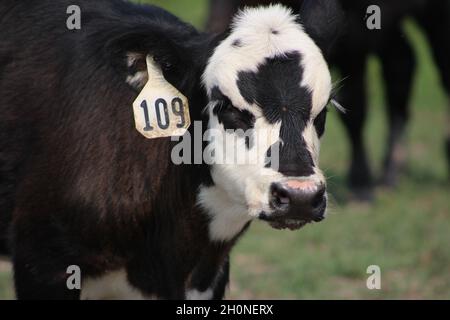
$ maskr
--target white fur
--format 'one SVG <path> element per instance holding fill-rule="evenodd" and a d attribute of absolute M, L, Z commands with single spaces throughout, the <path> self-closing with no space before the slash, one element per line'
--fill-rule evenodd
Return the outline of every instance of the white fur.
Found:
<path fill-rule="evenodd" d="M 136 73 L 127 76 L 126 82 L 133 87 L 139 90 L 143 89 L 148 80 L 148 75 L 147 71 L 137 71 Z M 142 59 L 142 54 L 131 52 L 130 51 L 127 55 L 127 66 L 131 68 L 132 67 L 136 64 L 139 59 Z"/>
<path fill-rule="evenodd" d="M 127 279 L 127 274 L 125 270 L 120 270 L 108 273 L 98 278 L 87 278 L 82 282 L 81 299 L 84 300 L 137 300 L 154 299 L 154 298 L 145 296 L 137 289 L 131 286 Z"/>
<path fill-rule="evenodd" d="M 240 232 L 247 222 L 251 221 L 251 217 L 247 215 L 247 206 L 243 203 L 239 203 L 232 199 L 230 197 L 226 191 L 218 187 L 205 187 L 201 186 L 198 198 L 198 202 L 206 211 L 210 215 L 211 219 L 209 227 L 209 232 L 211 240 L 220 241 L 225 241 L 230 240 L 236 236 Z"/>
<path fill-rule="evenodd" d="M 204 291 L 200 291 L 196 289 L 188 289 L 186 292 L 186 300 L 212 300 L 214 297 L 214 291 L 216 288 L 219 281 L 223 275 L 224 273 L 224 269 L 225 263 L 218 271 L 210 285 L 208 289 Z"/>
<path fill-rule="evenodd" d="M 213 297 L 213 291 L 212 289 L 208 289 L 207 291 L 201 292 L 197 290 L 189 290 L 186 294 L 186 300 L 211 300 Z"/>
<path fill-rule="evenodd" d="M 144 87 L 148 80 L 148 73 L 145 71 L 139 71 L 135 73 L 135 74 L 127 76 L 126 82 L 133 87 L 140 90 L 141 89 Z"/>

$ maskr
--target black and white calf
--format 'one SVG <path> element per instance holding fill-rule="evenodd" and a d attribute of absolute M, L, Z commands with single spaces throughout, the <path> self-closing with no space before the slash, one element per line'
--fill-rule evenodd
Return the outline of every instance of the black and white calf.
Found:
<path fill-rule="evenodd" d="M 17 296 L 23 299 L 100 299 L 104 298 L 209 299 L 223 297 L 228 278 L 230 249 L 254 218 L 269 221 L 274 227 L 296 229 L 310 222 L 323 220 L 326 209 L 325 180 L 318 166 L 319 140 L 324 131 L 326 109 L 331 89 L 330 74 L 320 49 L 308 35 L 297 17 L 281 6 L 245 10 L 236 16 L 230 32 L 218 38 L 200 33 L 167 12 L 152 6 L 140 6 L 121 1 L 54 0 L 28 1 L 3 0 L 0 5 L 0 162 L 0 235 L 10 244 Z M 266 161 L 243 165 L 226 163 L 209 165 L 174 164 L 170 159 L 174 143 L 170 138 L 146 139 L 135 130 L 132 104 L 147 81 L 146 56 L 152 57 L 166 80 L 189 99 L 191 121 L 202 121 L 205 127 L 223 132 L 222 139 L 214 139 L 210 146 L 232 138 L 236 150 L 260 159 L 271 159 L 273 147 L 278 145 L 279 165 L 277 170 Z M 333 36 L 329 22 L 333 10 L 320 11 L 316 5 L 331 2 L 313 0 L 302 13 L 305 22 L 314 24 L 315 34 L 323 39 Z M 76 3 L 82 11 L 82 30 L 68 30 L 66 8 Z M 82 272 L 82 290 L 69 290 L 66 283 L 68 266 L 78 265 Z M 267 140 L 247 139 L 225 129 L 250 129 L 271 132 Z"/>

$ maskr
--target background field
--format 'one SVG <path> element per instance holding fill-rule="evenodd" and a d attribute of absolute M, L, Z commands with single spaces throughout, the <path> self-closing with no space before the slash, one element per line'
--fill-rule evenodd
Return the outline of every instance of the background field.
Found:
<path fill-rule="evenodd" d="M 321 163 L 327 175 L 333 198 L 329 218 L 322 223 L 307 227 L 297 232 L 276 231 L 259 222 L 254 223 L 233 252 L 230 290 L 227 297 L 231 299 L 251 298 L 326 299 L 388 298 L 397 299 L 450 299 L 450 192 L 444 150 L 444 136 L 447 124 L 447 100 L 443 92 L 424 37 L 413 21 L 405 21 L 405 32 L 414 44 L 419 62 L 412 100 L 412 114 L 408 134 L 408 168 L 396 190 L 378 190 L 375 203 L 371 206 L 347 202 L 348 191 L 345 185 L 345 174 L 348 163 L 348 144 L 341 124 L 335 112 L 330 115 L 322 148 Z M 384 96 L 378 60 L 372 58 L 369 62 L 370 72 L 368 78 L 370 98 L 370 114 L 365 136 L 374 168 L 378 173 L 384 148 L 385 130 Z M 204 24 L 207 0 L 161 0 L 148 2 L 162 6 L 199 27 Z M 382 289 L 371 291 L 366 288 L 366 270 L 369 265 L 380 265 L 382 274 Z M 11 274 L 8 263 L 0 263 L 0 298 L 12 298 Z"/>

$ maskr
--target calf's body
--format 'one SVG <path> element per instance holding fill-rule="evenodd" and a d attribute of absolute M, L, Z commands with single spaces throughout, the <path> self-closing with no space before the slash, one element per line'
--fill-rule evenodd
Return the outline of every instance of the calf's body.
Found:
<path fill-rule="evenodd" d="M 70 31 L 65 28 L 69 1 L 21 1 L 3 1 L 0 8 L 2 34 L 0 41 L 0 91 L 1 197 L 2 237 L 11 236 L 18 298 L 76 298 L 81 292 L 66 290 L 67 266 L 78 265 L 84 277 L 101 277 L 109 272 L 125 270 L 130 284 L 151 296 L 162 298 L 185 298 L 186 287 L 193 286 L 205 292 L 221 269 L 226 279 L 228 243 L 214 244 L 208 240 L 206 218 L 195 206 L 195 193 L 200 183 L 208 180 L 208 172 L 199 166 L 174 166 L 170 160 L 171 139 L 146 140 L 134 129 L 132 104 L 137 92 L 124 81 L 124 76 L 104 48 L 107 42 L 126 30 L 127 26 L 152 30 L 157 23 L 166 24 L 169 30 L 175 29 L 182 35 L 197 36 L 196 31 L 162 10 L 152 7 L 143 8 L 114 1 L 82 1 L 82 30 Z M 205 105 L 200 98 L 190 95 L 194 120 L 199 120 L 200 111 L 195 106 Z M 217 289 L 211 297 L 222 298 L 225 281 L 217 281 Z M 133 22 L 142 18 L 141 25 Z M 192 82 L 199 82 L 194 74 Z"/>

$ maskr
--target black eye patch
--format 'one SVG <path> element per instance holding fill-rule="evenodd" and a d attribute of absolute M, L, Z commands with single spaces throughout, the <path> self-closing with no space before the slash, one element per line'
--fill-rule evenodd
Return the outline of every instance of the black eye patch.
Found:
<path fill-rule="evenodd" d="M 214 107 L 213 112 L 218 118 L 219 122 L 223 125 L 226 130 L 236 130 L 240 129 L 246 131 L 253 128 L 255 122 L 255 118 L 253 114 L 246 110 L 240 110 L 235 107 L 227 100 L 225 100 Z"/>
<path fill-rule="evenodd" d="M 324 108 L 317 116 L 314 121 L 314 126 L 318 135 L 319 138 L 321 138 L 325 131 L 325 126 L 328 109 L 326 108 Z"/>
<path fill-rule="evenodd" d="M 240 110 L 232 105 L 231 101 L 228 97 L 224 95 L 218 87 L 214 87 L 211 91 L 211 100 L 216 101 L 217 103 L 213 110 L 213 114 L 217 116 L 220 123 L 224 126 L 225 130 L 236 130 L 240 129 L 246 131 L 253 128 L 255 122 L 255 118 L 253 114 L 246 110 Z"/>
<path fill-rule="evenodd" d="M 217 116 L 220 123 L 223 124 L 225 130 L 243 130 L 241 131 L 235 132 L 240 135 L 245 134 L 245 144 L 248 149 L 252 148 L 253 144 L 253 133 L 248 134 L 247 130 L 253 129 L 255 122 L 255 118 L 253 114 L 246 110 L 240 110 L 233 106 L 228 98 L 225 97 L 224 100 L 220 101 L 218 105 L 215 106 L 213 110 L 213 114 Z"/>

